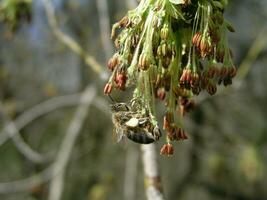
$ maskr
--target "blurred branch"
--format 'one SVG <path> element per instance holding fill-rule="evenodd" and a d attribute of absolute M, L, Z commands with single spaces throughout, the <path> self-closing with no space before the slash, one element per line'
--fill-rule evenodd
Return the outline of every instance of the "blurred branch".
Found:
<path fill-rule="evenodd" d="M 138 172 L 138 168 L 139 152 L 136 146 L 130 145 L 128 149 L 127 150 L 125 167 L 124 192 L 124 199 L 131 200 L 135 200 L 136 198 L 136 181 Z"/>
<path fill-rule="evenodd" d="M 15 129 L 20 130 L 33 121 L 44 115 L 53 111 L 57 109 L 69 106 L 77 105 L 79 101 L 80 97 L 79 93 L 74 95 L 68 95 L 60 97 L 56 97 L 48 100 L 33 107 L 19 116 L 18 118 L 11 123 L 8 123 L 8 125 L 4 127 L 0 134 L 0 146 L 4 143 L 6 142 L 9 137 L 14 137 L 17 133 Z M 16 129 L 12 128 L 14 124 L 14 127 L 15 125 Z"/>
<path fill-rule="evenodd" d="M 47 157 L 43 156 L 39 153 L 33 150 L 29 145 L 25 143 L 18 130 L 14 122 L 9 118 L 4 109 L 2 102 L 0 102 L 0 109 L 3 114 L 3 116 L 5 120 L 8 125 L 6 127 L 7 133 L 12 139 L 14 143 L 14 144 L 17 148 L 26 158 L 35 163 L 43 163 L 47 161 L 48 160 Z M 14 138 L 13 136 L 12 132 L 13 134 L 14 132 Z"/>
<path fill-rule="evenodd" d="M 142 145 L 143 163 L 144 168 L 145 182 L 146 194 L 147 200 L 163 200 L 165 199 L 163 194 L 160 176 L 158 166 L 156 147 L 155 144 L 151 144 L 147 145 Z"/>
<path fill-rule="evenodd" d="M 250 70 L 254 61 L 258 58 L 259 55 L 266 46 L 267 42 L 267 28 L 263 28 L 263 29 L 259 34 L 251 46 L 245 58 L 242 62 L 240 66 L 238 71 L 237 78 L 242 80 L 243 79 L 246 77 Z"/>
<path fill-rule="evenodd" d="M 49 113 L 62 108 L 79 105 L 80 99 L 80 94 L 75 94 L 71 95 L 68 95 L 57 97 L 52 98 L 33 107 L 27 111 L 26 111 L 18 117 L 12 123 L 8 123 L 3 129 L 0 134 L 0 146 L 3 144 L 11 137 L 11 138 L 18 134 L 12 127 L 14 125 L 18 131 L 19 130 L 20 130 L 35 120 Z M 109 110 L 108 103 L 103 99 L 104 98 L 96 97 L 93 103 L 99 110 L 103 112 L 108 116 L 111 114 L 107 111 Z"/>
<path fill-rule="evenodd" d="M 110 21 L 108 9 L 108 5 L 107 0 L 96 0 L 96 7 L 97 5 L 99 19 L 100 33 L 102 44 L 102 45 L 104 49 L 106 59 L 110 57 L 112 55 L 113 49 L 110 38 Z"/>
<path fill-rule="evenodd" d="M 81 97 L 81 99 L 79 107 L 78 107 L 74 117 L 68 128 L 65 138 L 64 138 L 61 146 L 57 155 L 57 158 L 54 165 L 53 172 L 53 177 L 49 190 L 49 195 L 48 199 L 51 200 L 57 200 L 61 199 L 62 191 L 63 193 L 64 181 L 64 176 L 67 164 L 69 160 L 71 153 L 72 149 L 79 134 L 81 130 L 82 126 L 85 121 L 86 117 L 87 116 L 89 107 L 93 100 L 96 94 L 96 90 L 92 87 L 88 87 L 85 91 Z"/>
<path fill-rule="evenodd" d="M 40 173 L 32 176 L 28 178 L 20 180 L 9 182 L 4 183 L 0 183 L 0 194 L 12 194 L 24 191 L 29 191 L 36 186 L 38 186 L 48 181 L 52 178 L 52 167 L 54 166 L 51 166 L 49 167 Z"/>
<path fill-rule="evenodd" d="M 80 103 L 81 96 L 79 93 L 74 95 L 69 95 L 58 97 L 56 97 L 38 105 L 27 111 L 19 117 L 14 122 L 19 130 L 36 119 L 44 115 L 57 109 L 69 106 L 73 106 Z M 46 182 L 53 178 L 55 173 L 54 163 L 47 168 L 41 172 L 37 174 L 27 178 L 20 180 L 3 183 L 0 183 L 0 194 L 16 193 L 25 191 L 29 191 L 33 188 Z M 109 115 L 106 101 L 102 98 L 96 97 L 93 103 L 98 109 L 108 115 Z M 3 135 L 7 129 L 7 126 L 3 130 L 1 135 Z"/>
<path fill-rule="evenodd" d="M 252 66 L 255 61 L 266 46 L 267 42 L 267 28 L 265 27 L 264 27 L 252 44 L 247 54 L 240 65 L 240 66 L 237 72 L 236 80 L 234 80 L 233 85 L 230 87 L 222 88 L 218 88 L 218 92 L 214 97 L 224 95 L 229 93 L 230 91 L 239 89 L 242 84 L 242 83 L 248 74 L 251 69 Z M 206 100 L 209 99 L 210 95 L 202 95 L 197 98 L 197 103 L 201 103 Z"/>
<path fill-rule="evenodd" d="M 48 20 L 48 22 L 53 32 L 59 41 L 60 41 L 64 44 L 75 53 L 82 57 L 87 65 L 91 67 L 93 71 L 97 73 L 102 80 L 106 80 L 107 79 L 107 75 L 105 72 L 103 67 L 96 61 L 94 57 L 88 54 L 76 41 L 61 30 L 60 29 L 56 19 L 55 13 L 51 0 L 42 0 L 44 5 L 45 10 Z"/>

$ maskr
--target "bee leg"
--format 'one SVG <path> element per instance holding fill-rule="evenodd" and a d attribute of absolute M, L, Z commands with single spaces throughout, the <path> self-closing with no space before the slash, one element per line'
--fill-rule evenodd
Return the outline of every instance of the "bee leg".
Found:
<path fill-rule="evenodd" d="M 156 125 L 153 130 L 153 135 L 157 141 L 158 139 L 159 141 L 159 139 L 162 135 L 160 128 L 159 129 L 158 125 Z"/>

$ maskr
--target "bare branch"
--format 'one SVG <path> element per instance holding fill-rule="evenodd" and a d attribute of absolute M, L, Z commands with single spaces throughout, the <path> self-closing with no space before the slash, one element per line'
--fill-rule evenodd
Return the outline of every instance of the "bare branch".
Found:
<path fill-rule="evenodd" d="M 14 126 L 19 130 L 23 129 L 24 127 L 40 117 L 41 117 L 49 113 L 62 108 L 79 105 L 80 99 L 80 94 L 75 94 L 71 95 L 68 95 L 57 97 L 52 98 L 33 107 L 27 111 L 26 111 L 18 117 L 13 121 L 13 126 L 10 122 L 4 127 L 0 134 L 0 146 L 3 144 L 11 137 L 11 138 L 18 134 L 12 127 Z M 97 97 L 96 97 L 93 103 L 97 108 L 108 116 L 111 114 L 107 111 L 109 110 L 108 104 L 103 98 Z"/>
<path fill-rule="evenodd" d="M 48 181 L 52 178 L 52 173 L 53 165 L 52 165 L 40 173 L 32 176 L 28 178 L 20 180 L 9 182 L 4 183 L 0 183 L 0 194 L 12 194 L 24 191 L 29 191 L 36 186 L 40 185 Z"/>
<path fill-rule="evenodd" d="M 17 148 L 26 158 L 35 163 L 43 163 L 47 161 L 48 160 L 47 157 L 43 156 L 39 153 L 33 150 L 30 146 L 25 143 L 18 130 L 14 122 L 10 119 L 6 113 L 3 105 L 1 101 L 0 104 L 0 109 L 2 112 L 5 120 L 8 124 L 6 129 L 8 134 L 12 139 L 14 143 Z M 14 135 L 11 133 L 15 133 L 14 137 L 11 137 Z"/>
<path fill-rule="evenodd" d="M 57 22 L 55 15 L 55 13 L 51 0 L 43 0 L 43 2 L 45 10 L 48 20 L 50 26 L 53 32 L 59 41 L 66 45 L 67 47 L 75 53 L 83 58 L 85 63 L 92 68 L 92 70 L 98 74 L 102 80 L 106 80 L 107 79 L 107 75 L 103 69 L 103 67 L 97 62 L 95 58 L 87 53 L 76 41 L 61 30 L 60 29 Z"/>
<path fill-rule="evenodd" d="M 259 55 L 266 46 L 267 40 L 267 28 L 265 27 L 264 27 L 255 40 L 251 46 L 245 58 L 242 62 L 239 68 L 237 76 L 238 79 L 244 79 L 247 75 L 251 68 L 253 63 L 258 57 Z"/>
<path fill-rule="evenodd" d="M 15 120 L 14 123 L 18 125 L 20 129 L 40 117 L 48 113 L 58 109 L 70 106 L 74 106 L 80 103 L 81 96 L 79 93 L 74 95 L 69 95 L 58 97 L 53 98 L 45 102 L 38 105 L 27 111 Z M 16 193 L 26 191 L 28 191 L 34 187 L 42 184 L 47 182 L 54 177 L 54 164 L 53 164 L 38 174 L 32 176 L 21 180 L 13 181 L 4 183 L 0 183 L 0 194 Z M 93 103 L 98 109 L 104 113 L 109 116 L 111 114 L 106 110 L 109 110 L 107 103 L 103 98 L 96 97 Z M 5 126 L 4 131 L 8 130 Z M 3 130 L 1 135 L 5 135 L 4 134 Z M 13 134 L 14 137 L 14 133 Z"/>
<path fill-rule="evenodd" d="M 163 193 L 158 165 L 156 148 L 155 144 L 150 144 L 148 145 L 142 145 L 143 161 L 145 179 L 145 183 L 146 193 L 147 200 L 163 200 L 165 199 Z"/>
<path fill-rule="evenodd" d="M 136 180 L 138 172 L 139 150 L 134 146 L 132 145 L 131 144 L 127 150 L 125 167 L 124 192 L 124 199 L 131 200 L 135 200 L 136 198 Z"/>
<path fill-rule="evenodd" d="M 64 138 L 61 146 L 57 155 L 57 157 L 53 170 L 53 177 L 49 190 L 49 195 L 48 199 L 51 200 L 57 200 L 61 199 L 61 197 L 63 189 L 63 182 L 65 170 L 71 154 L 72 149 L 79 134 L 81 130 L 83 124 L 86 118 L 88 111 L 88 109 L 94 98 L 96 94 L 96 92 L 94 88 L 90 87 L 88 87 L 85 91 L 81 98 L 80 106 L 78 107 L 74 117 L 67 131 L 65 138 Z"/>
<path fill-rule="evenodd" d="M 33 121 L 44 115 L 53 111 L 57 109 L 62 108 L 69 106 L 73 106 L 78 104 L 80 97 L 79 93 L 74 95 L 69 95 L 58 97 L 53 98 L 37 105 L 26 111 L 15 120 L 14 120 L 12 126 L 12 123 L 8 123 L 8 125 L 4 127 L 0 134 L 0 146 L 4 143 L 6 142 L 9 137 L 14 137 L 17 133 L 13 126 L 13 125 L 15 126 L 17 130 L 20 130 Z"/>

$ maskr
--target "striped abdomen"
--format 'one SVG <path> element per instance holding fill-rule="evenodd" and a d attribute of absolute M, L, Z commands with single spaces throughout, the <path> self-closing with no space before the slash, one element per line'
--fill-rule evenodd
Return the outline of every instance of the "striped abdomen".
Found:
<path fill-rule="evenodd" d="M 135 131 L 137 132 L 130 130 L 128 130 L 126 135 L 128 139 L 129 139 L 137 143 L 144 144 L 149 144 L 155 142 L 155 138 L 153 137 L 151 133 L 143 131 Z"/>

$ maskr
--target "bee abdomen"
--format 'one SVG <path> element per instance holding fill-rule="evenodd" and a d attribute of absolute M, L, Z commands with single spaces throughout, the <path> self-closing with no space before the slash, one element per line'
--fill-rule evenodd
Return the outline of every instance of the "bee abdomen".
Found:
<path fill-rule="evenodd" d="M 141 132 L 137 132 L 137 133 L 133 131 L 129 131 L 127 134 L 127 138 L 137 143 L 144 144 L 149 144 L 155 142 L 155 138 L 151 135 L 147 134 L 149 133 Z"/>

